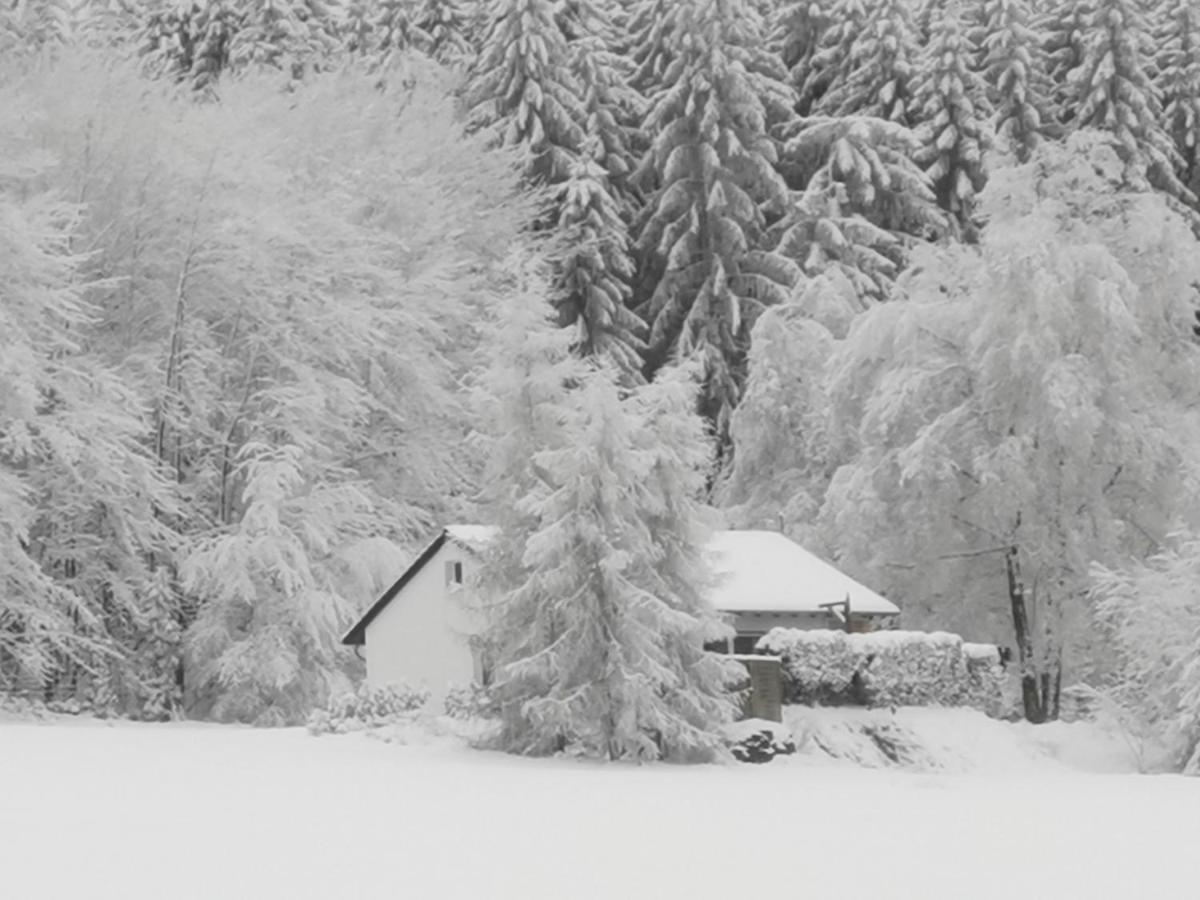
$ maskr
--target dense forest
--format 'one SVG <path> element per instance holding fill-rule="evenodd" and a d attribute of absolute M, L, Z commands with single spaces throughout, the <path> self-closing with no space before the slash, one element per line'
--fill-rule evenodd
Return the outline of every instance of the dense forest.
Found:
<path fill-rule="evenodd" d="M 1053 716 L 1063 678 L 1132 698 L 1150 725 L 1196 736 L 1200 676 L 1197 518 L 1200 358 L 1193 333 L 1200 281 L 1200 5 L 1192 0 L 490 0 L 0 0 L 0 686 L 146 718 L 187 714 L 265 723 L 293 722 L 357 675 L 337 638 L 411 548 L 439 522 L 529 516 L 530 454 L 554 446 L 561 485 L 600 463 L 616 485 L 662 472 L 660 496 L 628 514 L 643 523 L 703 500 L 732 526 L 778 528 L 899 601 L 907 624 L 1016 646 L 1032 716 Z"/>

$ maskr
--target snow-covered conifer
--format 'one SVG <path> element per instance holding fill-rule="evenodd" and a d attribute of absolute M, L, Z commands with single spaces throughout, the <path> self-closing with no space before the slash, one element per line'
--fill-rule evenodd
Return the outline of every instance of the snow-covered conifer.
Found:
<path fill-rule="evenodd" d="M 556 20 L 556 4 L 550 0 L 492 0 L 488 30 L 472 73 L 470 93 L 476 116 L 486 123 L 497 125 L 503 144 L 521 147 L 526 153 L 526 175 L 533 183 L 558 183 L 567 177 L 583 143 L 581 97 L 579 85 L 570 68 L 568 44 Z"/>
<path fill-rule="evenodd" d="M 1054 130 L 1053 107 L 1046 55 L 1032 21 L 1032 8 L 1027 0 L 987 0 L 984 6 L 980 43 L 984 58 L 982 67 L 994 113 L 994 129 L 998 138 L 1014 152 L 1018 161 L 1025 162 L 1042 138 Z"/>
<path fill-rule="evenodd" d="M 543 754 L 565 750 L 608 759 L 709 759 L 723 754 L 716 727 L 730 720 L 734 708 L 729 690 L 737 677 L 730 664 L 704 650 L 704 643 L 728 632 L 704 596 L 706 519 L 695 498 L 703 484 L 704 425 L 694 412 L 694 388 L 669 377 L 623 396 L 615 371 L 602 364 L 582 372 L 561 404 L 550 444 L 532 455 L 541 485 L 517 499 L 513 510 L 501 519 L 523 521 L 529 532 L 504 534 L 500 542 L 520 548 L 518 568 L 498 570 L 509 589 L 491 597 L 490 649 L 498 663 L 492 691 L 501 708 L 500 746 L 514 753 Z M 529 418 L 523 411 L 513 430 Z"/>
<path fill-rule="evenodd" d="M 474 51 L 472 43 L 473 25 L 464 0 L 420 0 L 412 17 L 416 45 L 424 52 L 441 62 L 457 64 L 469 61 Z"/>
<path fill-rule="evenodd" d="M 769 43 L 774 52 L 778 54 L 791 76 L 791 82 L 798 94 L 798 112 L 807 115 L 812 99 L 810 92 L 816 85 L 816 80 L 810 76 L 826 30 L 832 26 L 831 3 L 827 0 L 789 0 L 779 5 L 769 18 Z"/>
<path fill-rule="evenodd" d="M 556 298 L 560 322 L 577 328 L 576 348 L 584 355 L 608 354 L 622 371 L 637 378 L 641 365 L 643 323 L 629 307 L 630 283 L 634 273 L 628 230 L 610 193 L 608 177 L 597 162 L 584 158 L 573 166 L 569 178 L 561 187 L 557 259 Z"/>
<path fill-rule="evenodd" d="M 1123 149 L 1126 163 L 1131 172 L 1145 172 L 1155 185 L 1179 197 L 1190 195 L 1177 176 L 1178 154 L 1170 135 L 1164 127 L 1160 99 L 1151 79 L 1150 68 L 1154 55 L 1151 35 L 1141 4 L 1133 0 L 1096 0 L 1083 18 L 1081 26 L 1084 49 L 1082 60 L 1069 76 L 1075 114 L 1072 123 L 1074 127 L 1099 129 L 1112 134 Z"/>
<path fill-rule="evenodd" d="M 930 42 L 923 54 L 912 107 L 921 144 L 915 158 L 924 168 L 942 207 L 968 230 L 976 195 L 982 188 L 986 178 L 983 167 L 984 125 L 987 116 L 985 90 L 982 80 L 973 68 L 978 53 L 961 23 L 959 3 L 952 3 L 934 25 Z"/>
<path fill-rule="evenodd" d="M 884 120 L 853 116 L 842 118 L 808 117 L 797 135 L 786 142 L 783 154 L 788 168 L 803 186 L 786 214 L 774 229 L 779 235 L 778 251 L 797 261 L 809 276 L 837 267 L 850 280 L 861 299 L 882 299 L 890 295 L 893 280 L 903 265 L 911 243 L 946 231 L 945 215 L 938 208 L 927 175 L 911 160 L 920 146 L 917 138 L 910 130 Z"/>
<path fill-rule="evenodd" d="M 909 0 L 878 0 L 868 4 L 860 22 L 854 22 L 854 4 L 846 12 L 852 21 L 843 24 L 845 44 L 835 44 L 842 56 L 841 69 L 814 106 L 814 110 L 823 115 L 838 117 L 858 114 L 881 118 L 901 124 L 909 124 L 919 44 Z"/>
<path fill-rule="evenodd" d="M 578 0 L 572 5 L 573 33 L 569 46 L 570 67 L 578 81 L 582 103 L 584 139 L 593 145 L 586 154 L 601 165 L 607 173 L 614 197 L 626 218 L 631 217 L 638 200 L 631 183 L 635 166 L 635 147 L 646 103 L 632 86 L 633 71 L 630 62 L 615 52 L 614 23 L 606 9 L 590 0 Z"/>
<path fill-rule="evenodd" d="M 652 368 L 671 356 L 701 355 L 706 363 L 704 408 L 723 433 L 738 398 L 746 339 L 760 308 L 783 299 L 796 275 L 786 259 L 771 251 L 765 239 L 768 216 L 782 214 L 788 202 L 787 187 L 776 170 L 777 144 L 767 129 L 772 116 L 789 117 L 794 97 L 780 63 L 764 47 L 761 17 L 744 0 L 705 0 L 673 8 L 668 29 L 671 61 L 652 100 L 646 123 L 654 141 L 643 164 L 657 185 L 637 240 L 639 249 L 661 271 L 641 309 L 650 325 L 650 359 Z"/>
<path fill-rule="evenodd" d="M 1200 187 L 1196 164 L 1200 161 L 1200 5 L 1192 0 L 1170 0 L 1160 10 L 1154 29 L 1154 43 L 1157 53 L 1157 65 L 1154 83 L 1162 102 L 1162 111 L 1167 131 L 1173 137 L 1180 163 L 1179 173 L 1182 181 L 1195 195 Z"/>
<path fill-rule="evenodd" d="M 805 71 L 801 73 L 792 72 L 793 81 L 796 85 L 799 99 L 806 110 L 819 111 L 822 95 L 848 79 L 854 67 L 853 53 L 856 42 L 863 29 L 870 5 L 866 0 L 833 0 L 828 13 L 828 22 L 818 38 L 818 44 Z"/>
<path fill-rule="evenodd" d="M 660 84 L 672 57 L 670 32 L 674 22 L 672 10 L 676 5 L 672 0 L 628 0 L 624 24 L 628 54 L 634 69 L 630 83 L 638 90 L 649 96 Z"/>

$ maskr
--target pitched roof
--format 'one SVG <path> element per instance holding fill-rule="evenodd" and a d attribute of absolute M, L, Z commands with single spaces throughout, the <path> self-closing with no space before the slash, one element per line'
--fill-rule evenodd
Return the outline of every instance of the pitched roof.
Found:
<path fill-rule="evenodd" d="M 824 612 L 823 604 L 836 603 L 849 597 L 851 612 L 866 614 L 896 615 L 900 609 L 872 590 L 862 585 L 780 533 L 765 531 L 720 531 L 713 535 L 709 547 L 713 569 L 718 578 L 710 597 L 716 609 L 723 612 L 770 612 L 787 613 Z M 365 643 L 366 628 L 371 622 L 448 540 L 470 551 L 479 552 L 494 538 L 498 530 L 491 526 L 469 525 L 448 525 L 420 554 L 398 580 L 367 611 L 342 640 L 343 644 L 358 645 Z"/>
<path fill-rule="evenodd" d="M 894 615 L 900 613 L 897 606 L 777 531 L 743 531 L 722 531 L 714 534 L 709 545 L 714 572 L 719 578 L 710 598 L 718 610 L 729 612 L 822 612 L 822 604 L 835 603 L 849 598 L 852 613 Z"/>

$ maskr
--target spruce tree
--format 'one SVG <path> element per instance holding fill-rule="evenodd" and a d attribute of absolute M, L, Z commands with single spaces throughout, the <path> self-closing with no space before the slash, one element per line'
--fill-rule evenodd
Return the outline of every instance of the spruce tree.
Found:
<path fill-rule="evenodd" d="M 668 26 L 670 63 L 652 100 L 645 124 L 653 139 L 644 164 L 657 187 L 650 199 L 637 246 L 660 274 L 640 308 L 650 325 L 649 369 L 656 369 L 671 356 L 688 357 L 698 353 L 705 361 L 704 410 L 722 434 L 738 398 L 747 336 L 759 309 L 784 297 L 796 275 L 785 259 L 769 249 L 765 235 L 769 217 L 781 215 L 789 200 L 786 186 L 776 170 L 777 144 L 768 131 L 770 118 L 790 116 L 794 98 L 780 62 L 764 48 L 762 22 L 754 8 L 741 0 L 702 0 L 673 8 Z"/>
<path fill-rule="evenodd" d="M 525 175 L 532 184 L 555 184 L 567 178 L 583 144 L 581 95 L 577 81 L 570 70 L 568 43 L 556 20 L 556 4 L 551 0 L 493 0 L 489 10 L 489 25 L 473 74 L 469 93 L 477 121 L 498 125 L 502 142 L 525 150 Z"/>
<path fill-rule="evenodd" d="M 670 33 L 674 23 L 672 12 L 676 5 L 675 0 L 627 0 L 624 18 L 624 30 L 628 37 L 628 48 L 623 48 L 633 63 L 634 70 L 631 82 L 636 89 L 646 94 L 652 93 L 661 83 L 670 61 L 672 44 Z"/>
<path fill-rule="evenodd" d="M 982 67 L 995 117 L 994 129 L 999 139 L 1010 147 L 1019 161 L 1025 162 L 1042 138 L 1053 131 L 1053 108 L 1046 55 L 1032 24 L 1032 11 L 1028 0 L 985 0 L 980 44 L 984 57 Z"/>
<path fill-rule="evenodd" d="M 560 192 L 559 242 L 562 248 L 556 255 L 556 300 L 560 324 L 576 326 L 576 349 L 583 355 L 608 354 L 623 372 L 635 379 L 639 377 L 644 324 L 629 307 L 630 283 L 634 273 L 628 230 L 611 193 L 607 174 L 595 160 L 584 158 L 575 164 Z"/>
<path fill-rule="evenodd" d="M 1095 11 L 1095 0 L 1073 0 L 1065 6 L 1060 0 L 1033 0 L 1033 27 L 1040 37 L 1041 44 L 1045 52 L 1053 99 L 1053 112 L 1059 124 L 1072 125 L 1077 114 L 1077 96 L 1072 88 L 1071 75 L 1083 62 L 1087 40 L 1088 21 Z"/>
<path fill-rule="evenodd" d="M 1178 154 L 1179 174 L 1183 183 L 1195 194 L 1200 190 L 1200 173 L 1197 166 L 1200 161 L 1200 5 L 1194 0 L 1168 0 L 1159 17 L 1155 27 L 1154 42 L 1158 52 L 1155 85 L 1162 100 L 1163 118 L 1166 129 L 1173 139 Z"/>
<path fill-rule="evenodd" d="M 825 93 L 848 79 L 853 69 L 853 53 L 858 36 L 863 30 L 870 6 L 867 0 L 834 0 L 828 15 L 828 26 L 822 30 L 817 49 L 804 73 L 792 73 L 797 85 L 801 108 L 817 111 L 825 108 L 822 104 Z"/>
<path fill-rule="evenodd" d="M 795 260 L 810 277 L 835 268 L 850 281 L 860 301 L 887 298 L 914 242 L 946 232 L 946 217 L 938 206 L 926 174 L 913 161 L 921 145 L 911 130 L 883 120 L 861 116 L 838 118 L 809 117 L 800 131 L 784 145 L 784 157 L 801 185 L 785 217 L 773 228 L 779 235 L 778 251 Z"/>
<path fill-rule="evenodd" d="M 456 64 L 469 60 L 474 51 L 471 43 L 472 23 L 464 0 L 419 0 L 412 16 L 415 43 L 424 52 L 441 62 Z"/>
<path fill-rule="evenodd" d="M 614 369 L 592 364 L 557 402 L 559 431 L 531 458 L 540 483 L 498 514 L 498 521 L 519 524 L 504 528 L 491 558 L 488 643 L 497 664 L 493 691 L 501 710 L 500 747 L 511 752 L 534 755 L 567 751 L 600 758 L 634 760 L 705 760 L 723 755 L 717 727 L 729 721 L 734 709 L 729 689 L 736 676 L 728 662 L 704 651 L 704 643 L 728 632 L 705 597 L 707 520 L 695 498 L 703 484 L 704 426 L 694 411 L 694 393 L 671 378 L 623 395 Z M 523 410 L 515 423 L 496 423 L 511 434 L 530 420 Z M 517 460 L 517 480 L 525 478 L 531 460 Z"/>
<path fill-rule="evenodd" d="M 956 2 L 949 7 L 935 24 L 930 43 L 923 54 L 921 72 L 916 89 L 914 108 L 921 123 L 917 130 L 922 143 L 917 156 L 935 190 L 939 204 L 969 230 L 971 214 L 976 196 L 986 181 L 983 166 L 983 134 L 985 91 L 982 79 L 971 69 L 977 53 L 959 19 L 960 10 Z"/>
<path fill-rule="evenodd" d="M 1069 75 L 1076 112 L 1073 124 L 1078 128 L 1092 128 L 1110 133 L 1121 147 L 1127 169 L 1134 173 L 1145 172 L 1153 184 L 1179 197 L 1191 196 L 1176 174 L 1179 158 L 1171 137 L 1162 124 L 1162 109 L 1159 97 L 1150 77 L 1150 62 L 1153 57 L 1152 37 L 1140 4 L 1134 0 L 1097 0 L 1083 19 L 1084 55 L 1079 65 Z"/>
<path fill-rule="evenodd" d="M 791 83 L 798 93 L 798 112 L 804 116 L 808 113 L 812 102 L 811 89 L 816 86 L 810 76 L 826 30 L 833 26 L 830 0 L 791 0 L 781 4 L 769 19 L 769 45 L 780 58 L 791 77 Z"/>
<path fill-rule="evenodd" d="M 587 0 L 574 0 L 570 7 L 571 23 L 564 23 L 572 36 L 569 43 L 570 68 L 579 86 L 585 140 L 593 144 L 587 154 L 601 165 L 606 172 L 616 201 L 625 217 L 631 217 L 639 201 L 632 183 L 636 162 L 635 146 L 646 103 L 632 85 L 633 69 L 630 61 L 616 52 L 616 26 L 606 7 Z"/>
<path fill-rule="evenodd" d="M 814 107 L 818 113 L 831 116 L 868 115 L 903 124 L 910 124 L 910 109 L 919 43 L 908 0 L 878 0 L 868 5 L 861 22 L 846 45 L 843 69 Z"/>

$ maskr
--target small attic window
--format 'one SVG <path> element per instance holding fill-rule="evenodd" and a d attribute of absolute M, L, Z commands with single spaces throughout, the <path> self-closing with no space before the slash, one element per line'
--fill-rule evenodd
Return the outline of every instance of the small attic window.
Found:
<path fill-rule="evenodd" d="M 463 585 L 463 566 L 462 561 L 455 561 L 446 561 L 445 566 L 446 585 L 450 586 Z"/>

